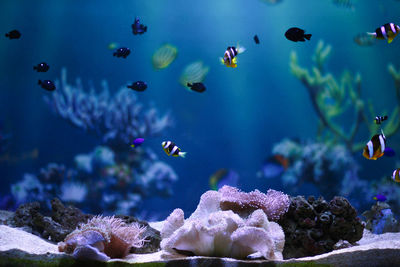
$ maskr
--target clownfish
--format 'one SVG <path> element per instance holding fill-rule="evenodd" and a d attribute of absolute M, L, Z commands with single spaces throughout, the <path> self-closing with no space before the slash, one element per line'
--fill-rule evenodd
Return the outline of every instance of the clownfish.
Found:
<path fill-rule="evenodd" d="M 375 32 L 369 33 L 368 34 L 375 37 L 376 39 L 380 39 L 382 40 L 387 39 L 389 44 L 390 43 L 391 43 L 395 37 L 396 37 L 400 30 L 400 26 L 397 25 L 393 23 L 387 23 L 383 25 L 375 30 Z"/>
<path fill-rule="evenodd" d="M 388 116 L 386 115 L 384 116 L 376 116 L 374 121 L 375 121 L 376 124 L 380 124 L 384 121 L 388 119 Z"/>
<path fill-rule="evenodd" d="M 237 55 L 244 52 L 246 50 L 245 48 L 238 45 L 238 47 L 228 47 L 225 52 L 223 58 L 220 58 L 221 63 L 228 67 L 236 68 L 237 66 Z"/>
<path fill-rule="evenodd" d="M 382 132 L 383 133 L 374 135 L 364 148 L 363 153 L 364 158 L 375 160 L 384 155 L 384 153 L 386 145 L 386 139 L 384 134 L 382 130 Z"/>
<path fill-rule="evenodd" d="M 163 144 L 162 145 L 163 149 L 168 156 L 178 157 L 179 156 L 184 158 L 186 154 L 186 152 L 181 152 L 181 150 L 174 142 L 170 141 L 165 141 L 161 143 Z"/>
<path fill-rule="evenodd" d="M 400 168 L 397 168 L 397 169 L 393 171 L 392 178 L 394 181 L 400 183 L 400 178 L 399 176 Z"/>

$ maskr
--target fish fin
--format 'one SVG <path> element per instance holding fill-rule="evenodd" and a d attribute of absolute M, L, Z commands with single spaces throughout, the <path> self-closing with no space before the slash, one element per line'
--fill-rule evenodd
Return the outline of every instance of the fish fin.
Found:
<path fill-rule="evenodd" d="M 233 64 L 235 63 L 231 64 L 232 69 L 233 68 L 236 68 L 237 66 L 237 64 Z"/>
<path fill-rule="evenodd" d="M 388 37 L 388 43 L 391 43 L 392 42 L 394 38 L 392 37 Z"/>
<path fill-rule="evenodd" d="M 233 58 L 232 63 L 236 65 L 237 63 L 237 58 L 235 58 L 237 57 Z"/>
<path fill-rule="evenodd" d="M 312 35 L 313 34 L 305 34 L 304 36 L 307 40 L 311 40 L 310 39 Z"/>
<path fill-rule="evenodd" d="M 367 32 L 368 35 L 375 36 L 376 38 L 377 34 L 374 32 Z"/>
<path fill-rule="evenodd" d="M 179 152 L 178 155 L 183 158 L 185 158 L 187 153 L 188 152 Z"/>
<path fill-rule="evenodd" d="M 136 146 L 133 144 L 129 145 L 133 148 Z"/>
<path fill-rule="evenodd" d="M 42 83 L 42 81 L 40 80 L 38 80 L 38 84 L 41 85 Z"/>
<path fill-rule="evenodd" d="M 221 64 L 225 65 L 225 62 L 223 58 L 221 57 L 219 57 L 219 59 L 221 63 Z"/>
<path fill-rule="evenodd" d="M 246 51 L 246 48 L 242 46 L 241 47 L 238 43 L 237 46 L 237 50 L 239 55 L 240 54 Z"/>

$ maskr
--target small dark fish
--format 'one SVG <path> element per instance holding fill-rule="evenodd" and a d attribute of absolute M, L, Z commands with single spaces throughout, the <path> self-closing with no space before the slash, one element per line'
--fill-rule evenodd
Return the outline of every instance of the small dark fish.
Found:
<path fill-rule="evenodd" d="M 377 201 L 383 202 L 387 200 L 386 196 L 379 194 L 378 194 L 372 198 Z"/>
<path fill-rule="evenodd" d="M 13 30 L 9 32 L 4 35 L 10 39 L 19 39 L 21 37 L 21 33 L 17 30 Z"/>
<path fill-rule="evenodd" d="M 205 91 L 206 89 L 206 88 L 203 83 L 199 82 L 195 82 L 197 83 L 187 83 L 187 85 L 191 90 L 201 93 Z"/>
<path fill-rule="evenodd" d="M 137 91 L 141 92 L 146 90 L 147 88 L 147 83 L 142 81 L 137 81 L 133 83 L 131 84 L 133 85 L 128 85 L 127 87 L 136 91 Z"/>
<path fill-rule="evenodd" d="M 38 83 L 42 88 L 48 91 L 54 91 L 56 88 L 55 84 L 50 80 L 42 80 L 44 81 L 39 80 Z"/>
<path fill-rule="evenodd" d="M 131 52 L 129 48 L 123 47 L 122 48 L 118 48 L 113 54 L 113 56 L 126 58 Z"/>
<path fill-rule="evenodd" d="M 137 17 L 136 16 L 134 23 L 131 25 L 133 34 L 135 35 L 140 34 L 140 35 L 146 32 L 147 30 L 147 26 L 146 26 L 142 24 L 140 24 L 140 19 Z"/>
<path fill-rule="evenodd" d="M 144 141 L 144 139 L 142 138 L 137 138 L 132 142 L 131 147 L 134 148 L 140 146 Z"/>
<path fill-rule="evenodd" d="M 312 34 L 305 34 L 305 31 L 299 28 L 293 27 L 286 31 L 285 36 L 288 40 L 290 40 L 294 42 L 302 41 L 303 42 L 306 40 L 304 39 L 310 40 Z"/>
<path fill-rule="evenodd" d="M 259 44 L 260 43 L 259 39 L 257 35 L 256 34 L 253 38 L 256 44 Z"/>
<path fill-rule="evenodd" d="M 33 67 L 33 69 L 37 71 L 38 72 L 46 72 L 48 71 L 50 67 L 47 63 L 43 62 L 41 63 L 37 64 L 39 65 Z"/>
<path fill-rule="evenodd" d="M 360 33 L 355 36 L 353 40 L 354 40 L 354 42 L 360 46 L 371 46 L 376 43 L 376 38 L 366 33 Z"/>
<path fill-rule="evenodd" d="M 385 147 L 384 154 L 384 156 L 390 157 L 394 157 L 396 154 L 394 150 L 393 149 L 389 147 Z"/>
<path fill-rule="evenodd" d="M 375 121 L 376 124 L 380 124 L 384 121 L 388 119 L 388 116 L 386 115 L 384 116 L 376 116 L 374 121 Z"/>

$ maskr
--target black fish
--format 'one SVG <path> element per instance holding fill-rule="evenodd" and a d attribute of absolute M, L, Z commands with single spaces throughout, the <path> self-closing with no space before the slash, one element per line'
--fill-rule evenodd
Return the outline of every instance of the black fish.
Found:
<path fill-rule="evenodd" d="M 256 34 L 253 38 L 256 44 L 259 44 L 260 43 L 259 39 L 257 35 Z"/>
<path fill-rule="evenodd" d="M 375 122 L 376 124 L 380 124 L 384 121 L 388 119 L 388 116 L 386 115 L 384 116 L 376 116 L 375 118 Z"/>
<path fill-rule="evenodd" d="M 286 31 L 285 36 L 288 40 L 290 40 L 294 42 L 302 41 L 303 42 L 306 40 L 304 39 L 310 40 L 312 34 L 305 34 L 305 31 L 299 28 L 293 27 Z"/>
<path fill-rule="evenodd" d="M 50 80 L 42 80 L 44 81 L 39 80 L 38 83 L 42 88 L 48 91 L 54 91 L 56 88 L 55 84 Z"/>
<path fill-rule="evenodd" d="M 138 17 L 137 18 L 136 16 L 135 21 L 131 26 L 132 27 L 132 31 L 134 35 L 141 34 L 145 33 L 147 30 L 147 26 L 146 26 L 142 24 L 140 24 L 140 21 Z"/>
<path fill-rule="evenodd" d="M 49 69 L 50 68 L 48 64 L 44 62 L 40 63 L 36 66 L 35 66 L 32 68 L 38 72 L 47 72 Z"/>
<path fill-rule="evenodd" d="M 206 89 L 206 88 L 203 83 L 195 82 L 197 83 L 187 83 L 187 85 L 191 90 L 201 93 L 205 91 Z"/>
<path fill-rule="evenodd" d="M 131 53 L 129 48 L 123 47 L 122 48 L 118 48 L 116 51 L 116 52 L 113 53 L 113 56 L 121 57 L 125 58 Z"/>
<path fill-rule="evenodd" d="M 21 37 L 21 33 L 17 30 L 13 30 L 9 32 L 4 35 L 10 39 L 19 39 Z"/>
<path fill-rule="evenodd" d="M 141 92 L 146 90 L 147 88 L 147 83 L 142 81 L 137 81 L 133 83 L 131 84 L 133 85 L 128 85 L 127 87 L 136 91 L 137 91 Z"/>

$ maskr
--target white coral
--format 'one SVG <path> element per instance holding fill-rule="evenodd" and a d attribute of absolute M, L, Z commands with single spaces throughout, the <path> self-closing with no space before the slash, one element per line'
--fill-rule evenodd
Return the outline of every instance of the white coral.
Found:
<path fill-rule="evenodd" d="M 189 251 L 196 255 L 241 258 L 245 258 L 249 256 L 262 256 L 267 259 L 282 259 L 282 253 L 284 245 L 284 234 L 282 229 L 276 222 L 269 222 L 265 213 L 260 209 L 255 211 L 247 218 L 242 218 L 237 214 L 230 210 L 222 211 L 220 207 L 221 193 L 214 191 L 208 191 L 202 195 L 196 210 L 188 219 L 184 220 L 183 210 L 175 209 L 165 222 L 161 231 L 161 247 L 165 252 L 174 253 L 181 251 Z"/>

